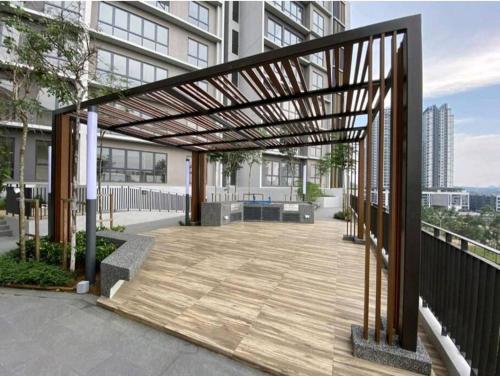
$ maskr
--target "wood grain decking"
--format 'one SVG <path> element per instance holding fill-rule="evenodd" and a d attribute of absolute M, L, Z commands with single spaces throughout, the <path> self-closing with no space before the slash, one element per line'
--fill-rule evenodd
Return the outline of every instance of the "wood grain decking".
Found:
<path fill-rule="evenodd" d="M 313 225 L 274 223 L 241 223 L 220 227 L 173 227 L 150 232 L 156 239 L 156 244 L 136 278 L 124 284 L 112 300 L 100 298 L 99 303 L 108 308 L 236 359 L 242 360 L 269 372 L 286 375 L 330 376 L 335 375 L 411 375 L 411 373 L 354 358 L 351 354 L 350 327 L 352 323 L 362 324 L 364 247 L 341 241 L 346 224 L 334 221 L 320 221 Z M 424 334 L 420 335 L 433 360 L 433 375 L 446 375 L 446 369 Z M 371 286 L 375 286 L 375 273 L 373 268 Z M 373 324 L 374 312 L 373 308 L 369 320 Z M 385 294 L 382 308 L 385 316 Z M 387 282 L 383 277 L 383 292 Z"/>

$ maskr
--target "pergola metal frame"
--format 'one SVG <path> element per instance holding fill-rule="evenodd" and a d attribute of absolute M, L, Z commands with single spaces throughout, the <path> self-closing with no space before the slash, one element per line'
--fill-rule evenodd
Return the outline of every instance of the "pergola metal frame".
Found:
<path fill-rule="evenodd" d="M 199 219 L 201 202 L 205 200 L 206 153 L 240 150 L 285 148 L 342 143 L 354 144 L 358 154 L 357 183 L 359 213 L 356 232 L 366 242 L 364 331 L 367 339 L 369 332 L 369 269 L 371 246 L 370 217 L 372 185 L 371 178 L 371 136 L 381 137 L 384 127 L 382 115 L 376 134 L 372 125 L 374 118 L 390 104 L 392 113 L 391 128 L 391 195 L 390 202 L 387 340 L 391 342 L 396 332 L 404 349 L 415 351 L 417 343 L 420 263 L 420 240 L 422 79 L 421 16 L 410 16 L 351 30 L 195 71 L 86 101 L 82 105 L 80 116 L 85 122 L 90 108 L 97 113 L 99 127 L 159 144 L 192 151 L 192 190 L 191 213 L 194 220 Z M 69 158 L 72 146 L 70 125 L 77 107 L 70 106 L 55 111 L 53 120 L 52 197 L 52 235 L 57 240 L 63 239 L 69 231 L 63 218 L 70 213 L 61 202 L 69 197 L 71 169 Z M 312 90 L 306 83 L 302 66 L 311 54 L 322 53 L 326 63 L 327 87 Z M 379 230 L 375 236 L 377 261 L 375 325 L 375 339 L 380 342 L 381 324 L 381 297 L 382 239 L 383 233 Z M 231 80 L 232 74 L 237 74 L 247 85 L 246 96 Z M 373 60 L 374 46 L 378 46 L 379 78 L 372 76 L 377 65 Z M 287 103 L 295 109 L 293 117 L 283 111 L 280 103 Z M 383 206 L 378 205 L 377 224 L 380 230 Z M 378 192 L 383 192 L 380 167 L 377 182 Z M 198 86 L 198 82 L 207 82 L 211 88 L 208 92 Z M 366 116 L 366 125 L 358 126 L 360 116 Z M 331 110 L 326 109 L 329 99 Z M 319 120 L 327 124 L 320 127 Z"/>

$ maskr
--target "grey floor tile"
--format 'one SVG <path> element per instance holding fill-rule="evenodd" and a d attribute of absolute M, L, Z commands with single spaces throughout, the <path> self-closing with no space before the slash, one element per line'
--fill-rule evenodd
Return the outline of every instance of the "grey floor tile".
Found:
<path fill-rule="evenodd" d="M 91 376 L 150 376 L 152 375 L 148 370 L 140 368 L 133 364 L 128 361 L 127 359 L 116 356 L 114 356 L 99 364 L 88 372 L 86 375 Z"/>
<path fill-rule="evenodd" d="M 163 376 L 196 376 L 200 375 L 207 376 L 261 376 L 266 375 L 259 371 L 220 355 L 207 351 L 203 350 L 198 352 L 195 354 L 184 354 L 178 358 L 176 360 L 163 374 Z"/>

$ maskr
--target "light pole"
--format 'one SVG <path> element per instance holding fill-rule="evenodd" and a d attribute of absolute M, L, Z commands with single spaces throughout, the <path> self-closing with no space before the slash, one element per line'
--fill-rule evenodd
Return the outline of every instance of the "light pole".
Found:
<path fill-rule="evenodd" d="M 86 192 L 86 243 L 85 266 L 85 275 L 90 284 L 94 284 L 96 273 L 95 269 L 96 260 L 95 256 L 96 248 L 96 205 L 97 189 L 96 185 L 97 175 L 97 132 L 98 118 L 96 106 L 91 106 L 88 111 L 87 128 L 87 153 L 86 176 L 86 183 L 87 187 Z"/>

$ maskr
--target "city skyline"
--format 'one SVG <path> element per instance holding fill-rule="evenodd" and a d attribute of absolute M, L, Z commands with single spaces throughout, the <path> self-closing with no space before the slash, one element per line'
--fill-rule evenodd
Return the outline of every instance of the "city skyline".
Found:
<path fill-rule="evenodd" d="M 500 3 L 482 2 L 467 3 L 447 2 L 351 2 L 351 27 L 354 28 L 388 19 L 421 13 L 423 22 L 424 89 L 424 108 L 436 103 L 448 103 L 455 113 L 455 186 L 477 187 L 500 186 L 500 120 L 497 115 L 496 110 L 500 101 L 500 31 L 498 27 L 500 11 Z M 478 37 L 487 34 L 488 38 Z"/>

